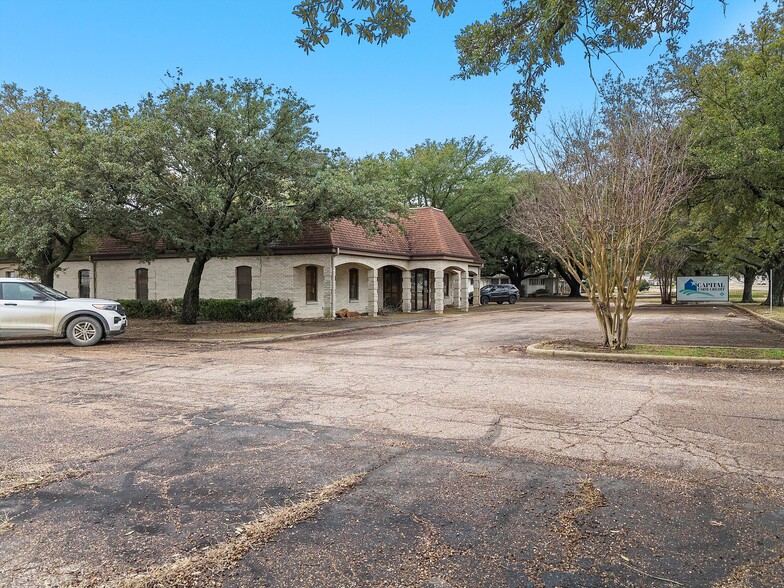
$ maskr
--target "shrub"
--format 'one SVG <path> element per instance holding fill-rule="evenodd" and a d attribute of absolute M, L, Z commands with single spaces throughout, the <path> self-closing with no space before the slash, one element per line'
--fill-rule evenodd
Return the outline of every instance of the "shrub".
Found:
<path fill-rule="evenodd" d="M 229 322 L 270 322 L 292 320 L 294 308 L 292 301 L 268 297 L 264 298 L 260 297 L 252 300 L 222 299 L 201 299 L 198 318 L 202 320 Z M 182 299 L 142 300 L 120 300 L 124 307 L 129 318 L 177 318 L 180 314 L 182 307 Z"/>
<path fill-rule="evenodd" d="M 179 316 L 182 306 L 182 299 L 141 300 L 119 300 L 125 309 L 128 318 L 173 318 Z"/>
<path fill-rule="evenodd" d="M 639 291 L 644 292 L 642 291 L 647 291 L 650 289 L 650 285 L 648 281 L 644 279 L 641 279 L 639 285 Z"/>

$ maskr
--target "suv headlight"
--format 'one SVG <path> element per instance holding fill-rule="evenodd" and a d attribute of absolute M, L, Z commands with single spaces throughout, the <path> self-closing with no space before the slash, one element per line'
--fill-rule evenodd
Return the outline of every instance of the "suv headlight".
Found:
<path fill-rule="evenodd" d="M 92 306 L 95 308 L 100 310 L 111 311 L 117 312 L 119 308 L 120 304 L 93 304 Z"/>

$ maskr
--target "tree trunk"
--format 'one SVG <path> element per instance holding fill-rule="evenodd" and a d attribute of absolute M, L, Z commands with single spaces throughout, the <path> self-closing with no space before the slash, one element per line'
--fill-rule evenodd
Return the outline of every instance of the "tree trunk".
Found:
<path fill-rule="evenodd" d="M 770 301 L 771 293 L 773 296 L 773 306 L 779 307 L 784 306 L 784 264 L 779 264 L 773 268 L 773 279 L 772 283 L 769 282 L 768 294 L 765 299 L 761 304 L 763 306 L 770 306 Z"/>
<path fill-rule="evenodd" d="M 40 281 L 42 284 L 51 288 L 54 286 L 54 280 L 55 272 L 57 268 L 54 264 L 47 264 L 42 266 L 39 272 Z"/>
<path fill-rule="evenodd" d="M 60 265 L 68 259 L 73 251 L 77 239 L 86 232 L 82 231 L 68 239 L 56 235 L 52 237 L 50 242 L 44 251 L 40 252 L 38 256 L 38 275 L 42 284 L 49 287 L 53 287 L 55 274 Z M 57 246 L 57 255 L 55 258 L 55 252 Z"/>
<path fill-rule="evenodd" d="M 580 291 L 582 283 L 578 280 L 559 263 L 555 263 L 554 268 L 561 277 L 566 282 L 570 289 L 568 296 L 570 298 L 582 298 Z"/>
<path fill-rule="evenodd" d="M 780 266 L 778 270 L 774 270 L 774 278 L 772 286 L 773 296 L 773 306 L 780 307 L 784 306 L 784 266 Z"/>
<path fill-rule="evenodd" d="M 753 303 L 753 287 L 757 272 L 757 268 L 749 266 L 744 267 L 744 276 L 743 293 L 741 303 Z"/>
<path fill-rule="evenodd" d="M 660 299 L 662 305 L 672 305 L 672 277 L 668 275 L 664 278 L 660 277 L 659 280 Z"/>
<path fill-rule="evenodd" d="M 209 259 L 209 256 L 202 254 L 197 254 L 194 259 L 191 268 L 183 297 L 183 303 L 180 321 L 183 324 L 196 324 L 199 311 L 199 292 L 201 279 L 206 263 Z"/>

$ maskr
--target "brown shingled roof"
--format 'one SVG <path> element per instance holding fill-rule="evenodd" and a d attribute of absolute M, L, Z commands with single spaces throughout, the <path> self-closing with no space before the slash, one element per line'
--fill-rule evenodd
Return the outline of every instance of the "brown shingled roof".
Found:
<path fill-rule="evenodd" d="M 138 257 L 138 253 L 136 248 L 131 243 L 142 244 L 142 238 L 138 236 L 130 236 L 129 241 L 125 241 L 111 237 L 107 237 L 102 240 L 97 250 L 92 253 L 92 257 L 96 258 L 113 259 L 134 259 Z M 155 246 L 161 256 L 166 256 L 167 251 L 164 242 L 160 240 L 156 242 Z"/>
<path fill-rule="evenodd" d="M 413 258 L 439 258 L 446 257 L 470 260 L 481 264 L 481 258 L 465 236 L 457 232 L 442 210 L 425 207 L 412 209 L 409 218 L 401 221 L 406 233 L 401 232 L 396 226 L 391 225 L 374 236 L 368 236 L 363 229 L 345 219 L 336 220 L 327 228 L 316 224 L 308 225 L 302 237 L 291 245 L 274 247 L 273 251 L 281 253 L 314 249 L 333 249 L 338 248 L 350 251 L 385 254 Z"/>
<path fill-rule="evenodd" d="M 442 210 L 428 207 L 412 209 L 409 218 L 402 221 L 405 233 L 394 225 L 389 225 L 370 238 L 364 229 L 345 219 L 334 220 L 328 228 L 316 223 L 307 223 L 301 237 L 293 244 L 272 246 L 273 253 L 326 252 L 338 249 L 366 253 L 372 253 L 409 258 L 455 258 L 481 264 L 482 260 L 465 235 L 457 232 Z M 93 256 L 97 258 L 127 259 L 135 256 L 133 248 L 117 239 L 105 238 Z M 159 241 L 158 246 L 166 257 L 164 244 Z"/>

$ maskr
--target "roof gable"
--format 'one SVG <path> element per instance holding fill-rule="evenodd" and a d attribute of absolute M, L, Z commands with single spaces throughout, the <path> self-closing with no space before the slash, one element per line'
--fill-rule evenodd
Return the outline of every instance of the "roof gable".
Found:
<path fill-rule="evenodd" d="M 403 232 L 395 225 L 387 225 L 374 235 L 367 235 L 365 230 L 346 219 L 339 219 L 332 222 L 328 228 L 315 223 L 308 224 L 302 237 L 290 245 L 273 247 L 273 251 L 281 253 L 323 248 L 393 255 L 414 258 L 441 258 L 445 257 L 463 259 L 481 263 L 481 258 L 465 236 L 457 232 L 442 210 L 429 207 L 411 209 L 410 217 L 402 220 Z"/>

